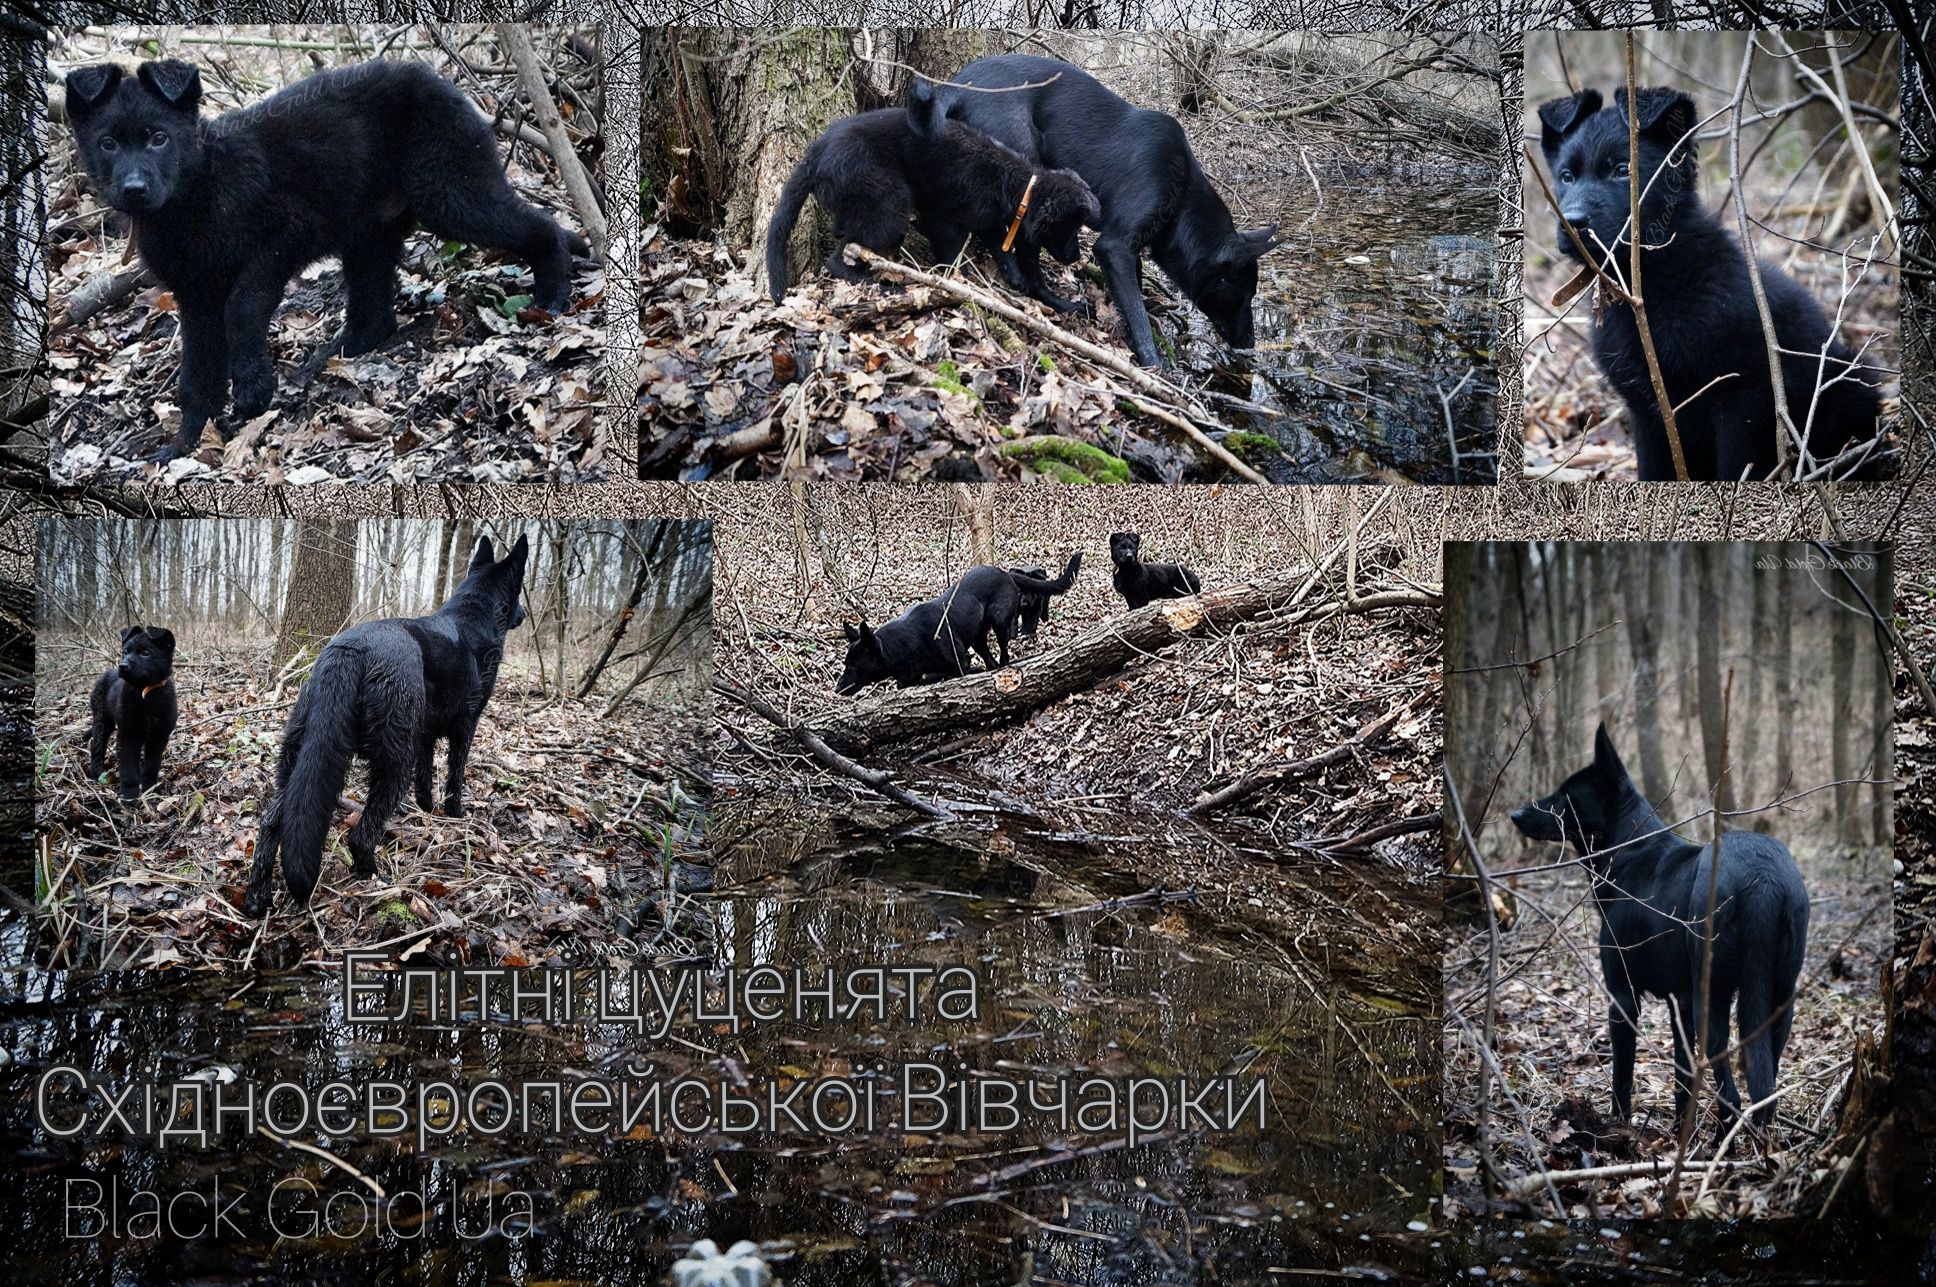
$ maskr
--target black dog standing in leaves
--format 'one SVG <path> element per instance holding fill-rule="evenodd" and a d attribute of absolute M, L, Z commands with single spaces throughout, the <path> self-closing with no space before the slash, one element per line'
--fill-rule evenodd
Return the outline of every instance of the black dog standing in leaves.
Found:
<path fill-rule="evenodd" d="M 129 625 L 121 632 L 122 654 L 118 665 L 101 674 L 90 693 L 91 718 L 89 776 L 98 782 L 105 770 L 104 757 L 110 735 L 115 735 L 120 797 L 130 801 L 157 784 L 164 749 L 178 721 L 178 699 L 172 679 L 176 646 L 172 632 L 164 628 Z"/>
<path fill-rule="evenodd" d="M 477 724 L 495 686 L 506 634 L 525 619 L 520 600 L 529 542 L 521 535 L 507 557 L 495 562 L 491 540 L 481 539 L 464 582 L 436 612 L 426 617 L 386 619 L 358 624 L 329 639 L 302 689 L 284 732 L 273 803 L 263 816 L 243 908 L 251 917 L 265 914 L 271 902 L 275 859 L 280 850 L 285 881 L 296 906 L 306 906 L 319 878 L 327 830 L 352 759 L 361 756 L 369 765 L 369 789 L 360 819 L 346 839 L 357 875 L 372 875 L 385 823 L 414 779 L 416 804 L 427 813 L 432 807 L 433 752 L 438 741 L 448 741 L 448 767 L 443 805 L 446 816 L 463 816 L 462 779 Z"/>
<path fill-rule="evenodd" d="M 973 566 L 942 594 L 918 604 L 878 628 L 843 623 L 849 647 L 835 693 L 846 697 L 879 680 L 892 679 L 899 688 L 968 674 L 972 655 L 978 655 L 989 671 L 1010 665 L 1009 647 L 1024 592 L 1046 597 L 1066 592 L 1073 585 L 1083 557 L 1079 551 L 1071 557 L 1062 577 L 1049 581 L 987 565 Z M 999 656 L 987 646 L 991 632 L 999 644 Z"/>
<path fill-rule="evenodd" d="M 1111 556 L 1116 568 L 1113 578 L 1113 586 L 1123 597 L 1129 609 L 1138 609 L 1159 598 L 1179 598 L 1201 592 L 1201 581 L 1188 567 L 1176 564 L 1142 562 L 1139 557 L 1140 535 L 1134 532 L 1117 532 L 1110 537 Z"/>
<path fill-rule="evenodd" d="M 1047 569 L 1039 565 L 1013 565 L 1007 569 L 1017 580 L 1019 594 L 1016 637 L 1033 639 L 1040 625 L 1049 620 L 1051 601 L 1050 594 L 1035 592 L 1027 588 L 1022 579 L 1046 581 L 1050 579 Z"/>
<path fill-rule="evenodd" d="M 1751 1103 L 1770 1097 L 1793 1020 L 1793 1004 L 1807 937 L 1810 903 L 1798 867 L 1784 844 L 1752 831 L 1726 833 L 1716 845 L 1698 846 L 1672 833 L 1627 773 L 1603 725 L 1596 732 L 1594 760 L 1546 797 L 1515 810 L 1511 818 L 1521 832 L 1536 840 L 1569 843 L 1582 855 L 1593 877 L 1593 893 L 1601 916 L 1600 957 L 1610 1001 L 1614 1111 L 1623 1121 L 1631 1118 L 1633 1073 L 1642 996 L 1663 997 L 1675 1008 L 1676 1120 L 1683 1120 L 1691 1099 L 1692 1061 L 1681 1035 L 1695 1033 L 1711 872 L 1715 882 L 1712 962 L 1705 1048 L 1721 1095 L 1721 1135 L 1739 1118 L 1741 1099 L 1727 1058 L 1730 1010 L 1738 1004 L 1738 1022 Z M 1753 1114 L 1756 1125 L 1766 1127 L 1774 1118 L 1774 1104 L 1764 1104 Z"/>
<path fill-rule="evenodd" d="M 1666 392 L 1672 402 L 1690 479 L 1731 481 L 1766 477 L 1776 466 L 1778 424 L 1764 334 L 1743 247 L 1701 204 L 1691 132 L 1698 122 L 1689 96 L 1667 88 L 1642 88 L 1637 94 L 1641 213 L 1641 289 Z M 1608 274 L 1623 282 L 1629 272 L 1630 244 L 1624 233 L 1631 216 L 1629 126 L 1624 89 L 1616 90 L 1614 107 L 1604 109 L 1597 89 L 1541 105 L 1542 145 L 1559 205 L 1559 245 L 1566 256 L 1579 259 L 1568 224 Z M 1877 438 L 1881 408 L 1876 369 L 1858 366 L 1807 289 L 1763 259 L 1758 266 L 1780 346 L 1785 403 L 1815 465 L 1832 460 L 1848 446 Z M 1641 481 L 1676 479 L 1670 444 L 1632 308 L 1608 294 L 1596 310 L 1591 340 L 1596 363 L 1627 405 Z M 1850 476 L 1887 476 L 1888 460 L 1871 458 L 1863 468 L 1837 470 Z"/>
<path fill-rule="evenodd" d="M 931 132 L 950 118 L 976 128 L 1039 164 L 1072 170 L 1086 181 L 1101 205 L 1100 233 L 1092 249 L 1139 364 L 1162 365 L 1141 293 L 1141 254 L 1145 250 L 1234 349 L 1254 346 L 1253 300 L 1258 286 L 1258 259 L 1271 248 L 1277 225 L 1239 232 L 1225 203 L 1196 160 L 1180 123 L 1164 113 L 1136 108 L 1074 64 L 1037 56 L 1010 54 L 980 59 L 958 72 L 952 85 L 916 80 L 910 89 L 907 113 L 917 132 Z M 1005 279 L 1036 298 L 1042 271 L 1033 248 L 1000 257 Z"/>
<path fill-rule="evenodd" d="M 872 111 L 834 121 L 809 147 L 784 186 L 767 230 L 766 257 L 770 294 L 777 305 L 787 286 L 786 248 L 795 222 L 811 194 L 831 215 L 834 245 L 825 265 L 828 272 L 846 281 L 865 282 L 870 275 L 843 259 L 844 247 L 852 241 L 885 256 L 901 246 L 911 215 L 930 244 L 935 263 L 953 262 L 973 235 L 998 250 L 1027 196 L 1018 232 L 1019 246 L 1046 249 L 1062 262 L 1072 264 L 1080 257 L 1079 229 L 1100 220 L 1098 201 L 1082 179 L 1069 171 L 1039 169 L 1010 148 L 969 127 L 956 124 L 917 136 L 902 109 Z M 1049 290 L 1038 272 L 1027 293 L 1061 311 L 1076 308 Z"/>
<path fill-rule="evenodd" d="M 406 234 L 419 223 L 440 237 L 505 250 L 533 268 L 535 305 L 556 314 L 571 304 L 571 255 L 590 253 L 585 241 L 518 197 L 503 175 L 491 125 L 459 90 L 421 63 L 377 60 L 313 75 L 252 106 L 205 121 L 198 116 L 202 82 L 193 64 L 167 59 L 142 64 L 131 78 L 112 63 L 79 67 L 65 78 L 67 110 L 82 161 L 103 201 L 130 216 L 140 257 L 176 296 L 182 336 L 179 432 L 151 458 L 162 462 L 194 450 L 205 424 L 223 414 L 233 380 L 235 417 L 245 421 L 269 409 L 277 385 L 267 346 L 268 325 L 289 279 L 319 258 L 340 258 L 347 300 L 345 330 L 310 363 L 311 374 L 328 355 L 367 353 L 395 331 L 395 276 Z"/>

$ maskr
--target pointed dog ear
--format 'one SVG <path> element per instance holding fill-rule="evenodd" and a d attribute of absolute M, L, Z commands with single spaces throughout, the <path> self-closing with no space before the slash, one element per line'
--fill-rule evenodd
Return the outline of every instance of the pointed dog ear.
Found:
<path fill-rule="evenodd" d="M 1686 94 L 1668 87 L 1643 87 L 1636 91 L 1634 117 L 1640 132 L 1670 145 L 1677 143 L 1694 128 L 1695 115 L 1693 102 Z M 1616 107 L 1626 116 L 1627 108 L 1625 88 L 1615 90 Z"/>
<path fill-rule="evenodd" d="M 489 536 L 484 536 L 480 539 L 469 566 L 470 570 L 474 571 L 490 565 L 494 562 L 494 548 Z"/>
<path fill-rule="evenodd" d="M 1274 223 L 1258 229 L 1237 231 L 1221 250 L 1220 258 L 1234 268 L 1255 261 L 1272 248 L 1278 225 Z"/>
<path fill-rule="evenodd" d="M 64 81 L 69 117 L 83 115 L 100 106 L 120 84 L 124 76 L 122 69 L 115 64 L 94 64 L 78 68 L 69 73 Z"/>
<path fill-rule="evenodd" d="M 507 556 L 505 562 L 514 566 L 521 578 L 527 562 L 529 550 L 528 536 L 521 533 L 518 539 Z"/>
<path fill-rule="evenodd" d="M 845 636 L 849 643 L 854 643 L 860 641 L 861 635 L 853 623 L 843 621 L 842 625 Z"/>
<path fill-rule="evenodd" d="M 152 93 L 179 110 L 193 111 L 200 101 L 201 85 L 198 69 L 194 65 L 180 60 L 169 59 L 144 63 L 137 70 L 137 78 Z"/>
<path fill-rule="evenodd" d="M 1603 721 L 1598 727 L 1595 740 L 1595 766 L 1602 769 L 1623 771 L 1622 764 Z"/>
<path fill-rule="evenodd" d="M 1586 88 L 1569 97 L 1553 99 L 1541 104 L 1538 111 L 1542 127 L 1542 149 L 1549 160 L 1556 154 L 1561 143 L 1589 117 L 1600 110 L 1603 104 L 1602 94 L 1596 89 Z"/>
<path fill-rule="evenodd" d="M 121 641 L 124 645 L 135 635 L 142 631 L 143 627 L 136 625 L 128 625 L 121 630 Z"/>

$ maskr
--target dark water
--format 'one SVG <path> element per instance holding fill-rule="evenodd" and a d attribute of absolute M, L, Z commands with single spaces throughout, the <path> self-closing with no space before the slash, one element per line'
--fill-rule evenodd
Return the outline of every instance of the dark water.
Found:
<path fill-rule="evenodd" d="M 1315 205 L 1310 189 L 1283 216 L 1283 248 L 1267 258 L 1256 309 L 1259 353 L 1252 370 L 1222 369 L 1212 388 L 1275 410 L 1277 417 L 1219 405 L 1232 427 L 1272 436 L 1282 450 L 1282 459 L 1254 453 L 1248 459 L 1275 482 L 1398 481 L 1475 484 L 1494 482 L 1497 392 L 1496 317 L 1489 298 L 1497 256 L 1496 205 L 1487 177 L 1394 184 L 1319 174 L 1324 201 Z"/>
<path fill-rule="evenodd" d="M 758 1240 L 792 1287 L 873 1283 L 1134 1285 L 1311 1281 L 1643 1281 L 1657 1265 L 1688 1281 L 1798 1281 L 1831 1268 L 1837 1281 L 1902 1281 L 1926 1249 L 1831 1221 L 1788 1231 L 1746 1225 L 1430 1227 L 1439 1178 L 1434 964 L 1400 970 L 1289 907 L 1248 918 L 1133 878 L 1140 828 L 1053 830 L 995 810 L 938 830 L 892 831 L 793 801 L 774 801 L 723 821 L 719 890 L 691 909 L 688 936 L 712 937 L 717 965 L 969 964 L 982 973 L 979 1021 L 783 1022 L 731 1033 L 688 1025 L 657 1045 L 611 1028 L 546 1028 L 492 1015 L 456 1023 L 347 1028 L 327 979 L 144 975 L 0 977 L 0 1130 L 9 1172 L 10 1280 L 63 1282 L 252 1281 L 266 1274 L 317 1282 L 655 1281 L 695 1238 Z M 391 1229 L 342 1240 L 257 1236 L 186 1242 L 63 1238 L 59 1206 L 65 1180 L 92 1176 L 169 1191 L 221 1183 L 255 1195 L 289 1179 L 355 1195 L 357 1184 L 314 1158 L 256 1138 L 205 1151 L 102 1138 L 55 1140 L 32 1125 L 32 1085 L 43 1068 L 70 1062 L 117 1080 L 206 1076 L 301 1082 L 591 1076 L 644 1060 L 661 1075 L 799 1075 L 916 1058 L 1021 1076 L 1078 1070 L 1171 1076 L 1240 1071 L 1266 1079 L 1270 1109 L 1264 1129 L 1174 1135 L 1140 1144 L 1042 1132 L 827 1138 L 788 1134 L 610 1139 L 551 1133 L 439 1139 L 303 1136 L 378 1181 L 390 1195 Z M 511 1192 L 532 1195 L 532 1232 L 465 1240 Z M 1354 880 L 1380 879 L 1330 866 L 1314 910 Z M 1399 891 L 1393 913 L 1416 911 L 1416 897 Z M 1266 923 L 1305 927 L 1273 938 Z"/>

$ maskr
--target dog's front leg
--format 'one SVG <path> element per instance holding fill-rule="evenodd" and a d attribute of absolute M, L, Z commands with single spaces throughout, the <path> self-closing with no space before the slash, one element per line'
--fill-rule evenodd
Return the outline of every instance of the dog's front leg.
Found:
<path fill-rule="evenodd" d="M 168 729 L 152 730 L 146 740 L 141 766 L 141 785 L 144 790 L 152 789 L 158 784 L 161 760 L 168 738 Z"/>
<path fill-rule="evenodd" d="M 273 401 L 277 384 L 268 348 L 268 332 L 271 319 L 291 272 L 278 256 L 264 254 L 251 261 L 233 287 L 225 311 L 225 326 L 234 387 L 234 410 L 237 421 L 246 421 L 266 411 Z"/>
<path fill-rule="evenodd" d="M 1164 363 L 1156 348 L 1140 285 L 1140 252 L 1134 243 L 1124 238 L 1106 235 L 1095 242 L 1093 254 L 1103 271 L 1111 299 L 1123 319 L 1132 351 L 1141 365 L 1148 367 L 1162 367 Z"/>
<path fill-rule="evenodd" d="M 414 797 L 418 808 L 426 813 L 432 812 L 434 805 L 433 790 L 435 737 L 426 731 L 419 738 L 414 768 Z"/>
<path fill-rule="evenodd" d="M 161 464 L 195 451 L 205 426 L 223 413 L 229 386 L 229 360 L 224 316 L 221 304 L 197 296 L 177 297 L 182 350 L 178 376 L 178 395 L 182 418 L 175 437 L 165 442 L 149 459 Z"/>
<path fill-rule="evenodd" d="M 144 784 L 144 748 L 141 736 L 131 720 L 123 719 L 117 725 L 116 750 L 119 794 L 123 800 L 132 802 L 140 795 Z"/>
<path fill-rule="evenodd" d="M 105 755 L 110 735 L 113 728 L 111 721 L 97 716 L 93 721 L 90 732 L 89 778 L 98 783 L 105 771 Z"/>
<path fill-rule="evenodd" d="M 1067 313 L 1087 318 L 1094 316 L 1094 307 L 1085 300 L 1071 300 L 1061 297 L 1049 287 L 1042 270 L 1038 251 L 1031 247 L 1011 255 L 998 256 L 1005 280 L 1015 289 L 1045 304 L 1056 312 Z"/>
<path fill-rule="evenodd" d="M 1633 1079 L 1638 1036 L 1637 1015 L 1637 998 L 1630 992 L 1610 988 L 1609 1030 L 1613 1056 L 1612 1079 L 1612 1097 L 1615 1116 L 1623 1122 L 1631 1121 Z"/>

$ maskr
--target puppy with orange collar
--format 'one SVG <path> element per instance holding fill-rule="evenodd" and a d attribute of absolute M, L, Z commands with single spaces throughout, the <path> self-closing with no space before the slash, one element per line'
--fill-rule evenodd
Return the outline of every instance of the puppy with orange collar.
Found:
<path fill-rule="evenodd" d="M 104 756 L 110 734 L 116 735 L 119 794 L 130 802 L 157 783 L 162 754 L 178 720 L 178 705 L 173 676 L 176 640 L 166 628 L 129 625 L 122 632 L 122 656 L 117 666 L 102 673 L 90 694 L 91 724 L 89 773 L 97 782 L 104 777 Z"/>

